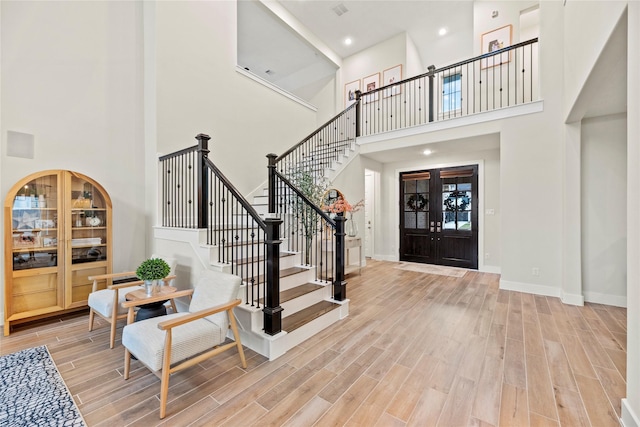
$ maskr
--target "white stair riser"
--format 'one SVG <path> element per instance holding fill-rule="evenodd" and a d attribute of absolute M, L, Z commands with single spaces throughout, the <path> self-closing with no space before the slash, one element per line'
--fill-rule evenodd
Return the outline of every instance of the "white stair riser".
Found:
<path fill-rule="evenodd" d="M 282 316 L 284 318 L 291 315 L 312 305 L 327 299 L 331 299 L 331 286 L 328 285 L 316 290 L 280 304 L 283 309 Z"/>

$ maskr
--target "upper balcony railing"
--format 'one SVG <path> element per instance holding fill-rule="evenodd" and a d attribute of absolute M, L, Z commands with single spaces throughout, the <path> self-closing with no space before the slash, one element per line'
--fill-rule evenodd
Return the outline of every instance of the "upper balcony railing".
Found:
<path fill-rule="evenodd" d="M 530 40 L 470 59 L 437 69 L 431 65 L 427 73 L 385 86 L 359 95 L 357 119 L 360 125 L 358 136 L 366 136 L 474 114 L 532 102 L 539 99 L 538 76 L 538 38 Z"/>

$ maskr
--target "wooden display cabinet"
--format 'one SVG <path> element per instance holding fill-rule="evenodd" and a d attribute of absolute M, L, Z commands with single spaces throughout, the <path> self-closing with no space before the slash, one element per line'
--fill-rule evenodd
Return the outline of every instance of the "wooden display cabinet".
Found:
<path fill-rule="evenodd" d="M 90 178 L 75 172 L 57 170 L 36 173 L 26 177 L 12 187 L 5 200 L 5 303 L 4 336 L 9 335 L 12 325 L 86 307 L 92 284 L 87 277 L 112 272 L 111 228 L 111 200 L 103 187 Z"/>

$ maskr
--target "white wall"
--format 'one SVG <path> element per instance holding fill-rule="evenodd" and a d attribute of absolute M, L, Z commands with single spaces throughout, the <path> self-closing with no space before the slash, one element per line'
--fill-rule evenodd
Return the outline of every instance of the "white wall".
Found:
<path fill-rule="evenodd" d="M 640 262 L 640 200 L 640 170 L 638 166 L 640 162 L 640 123 L 637 119 L 640 115 L 640 3 L 633 1 L 628 3 L 628 32 L 627 97 L 628 109 L 627 114 L 630 119 L 627 123 L 627 178 L 627 295 L 627 373 L 626 377 L 627 387 L 626 397 L 622 403 L 622 421 L 626 427 L 640 426 L 640 358 Z"/>
<path fill-rule="evenodd" d="M 109 193 L 113 203 L 113 224 L 114 270 L 128 269 L 145 256 L 144 165 L 142 90 L 142 4 L 137 2 L 85 2 L 1 2 L 2 97 L 0 102 L 2 145 L 0 160 L 1 190 L 3 199 L 10 187 L 21 178 L 33 172 L 50 169 L 67 169 L 86 174 L 102 184 Z M 8 129 L 35 135 L 35 159 L 7 158 L 6 151 Z"/>
<path fill-rule="evenodd" d="M 567 1 L 564 10 L 564 38 L 565 54 L 563 60 L 565 69 L 564 71 L 565 117 L 573 106 L 603 48 L 607 42 L 609 36 L 625 9 L 627 2 L 611 0 L 609 1 Z"/>
<path fill-rule="evenodd" d="M 193 145 L 196 133 L 210 134 L 210 158 L 242 193 L 248 193 L 266 180 L 266 153 L 281 154 L 316 128 L 316 113 L 305 107 L 236 72 L 236 5 L 233 1 L 215 2 L 156 2 L 156 12 L 157 126 L 158 151 L 167 153 Z"/>
<path fill-rule="evenodd" d="M 582 279 L 583 291 L 586 301 L 622 306 L 626 306 L 627 268 L 626 258 L 627 234 L 626 207 L 627 181 L 627 155 L 626 114 L 589 119 L 582 122 L 582 172 Z M 577 209 L 572 215 L 580 215 Z"/>
<path fill-rule="evenodd" d="M 405 46 L 406 44 L 406 65 L 405 78 L 416 76 L 422 74 L 426 72 L 426 67 L 423 66 L 418 50 L 415 44 L 411 38 L 408 33 L 405 33 L 406 39 Z"/>

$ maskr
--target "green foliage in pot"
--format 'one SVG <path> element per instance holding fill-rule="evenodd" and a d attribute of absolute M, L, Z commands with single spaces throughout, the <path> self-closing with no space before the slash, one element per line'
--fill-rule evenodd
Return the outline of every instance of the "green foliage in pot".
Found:
<path fill-rule="evenodd" d="M 136 276 L 141 280 L 149 281 L 154 280 L 159 280 L 165 278 L 170 272 L 170 267 L 163 259 L 157 258 L 152 258 L 146 260 L 140 264 L 136 271 Z"/>

